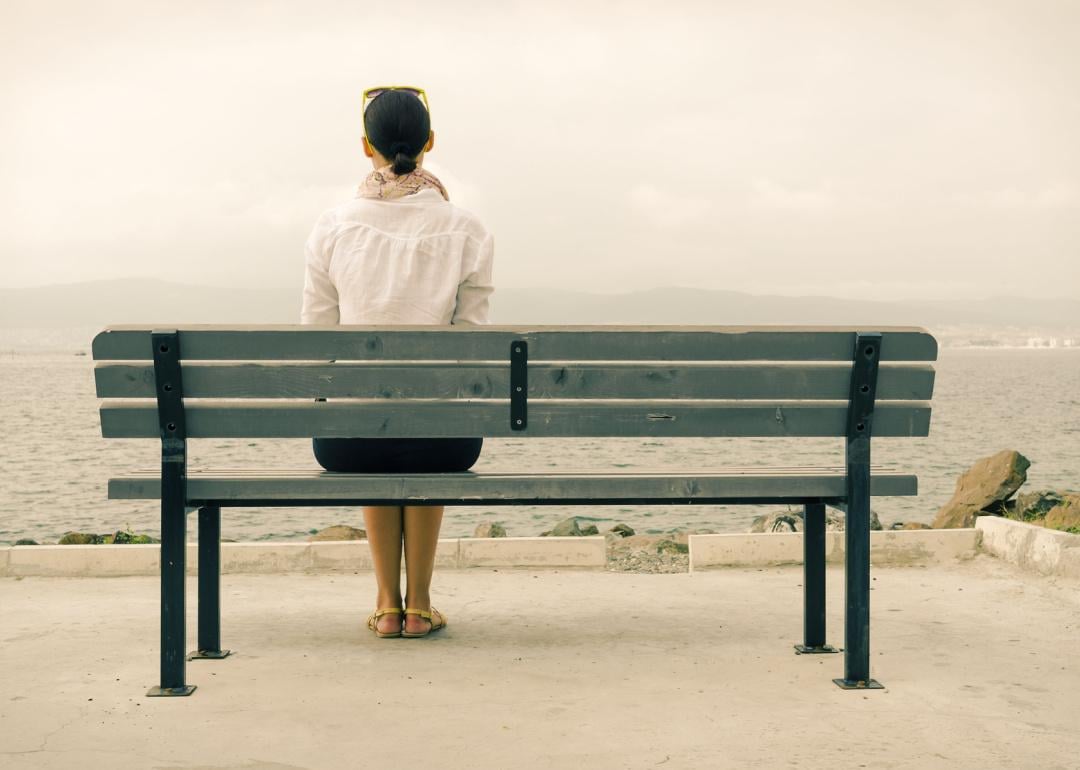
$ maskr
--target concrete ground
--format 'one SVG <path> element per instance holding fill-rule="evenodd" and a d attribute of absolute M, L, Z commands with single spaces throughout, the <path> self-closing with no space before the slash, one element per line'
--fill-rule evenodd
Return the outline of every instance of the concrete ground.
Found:
<path fill-rule="evenodd" d="M 731 569 L 685 574 L 633 574 L 598 571 L 483 569 L 438 571 L 434 604 L 448 615 L 449 627 L 427 639 L 377 639 L 363 626 L 375 591 L 372 574 L 236 576 L 223 580 L 224 641 L 238 652 L 226 660 L 189 662 L 189 681 L 199 686 L 191 698 L 145 698 L 157 675 L 158 585 L 153 577 L 0 579 L 0 768 L 183 768 L 263 770 L 394 767 L 503 768 L 1069 768 L 1080 767 L 1080 584 L 1027 574 L 984 555 L 953 567 L 875 568 L 872 599 L 873 675 L 888 687 L 882 691 L 841 691 L 830 680 L 842 673 L 842 656 L 795 656 L 800 631 L 801 575 L 799 568 Z M 842 571 L 830 568 L 830 642 L 841 643 Z"/>

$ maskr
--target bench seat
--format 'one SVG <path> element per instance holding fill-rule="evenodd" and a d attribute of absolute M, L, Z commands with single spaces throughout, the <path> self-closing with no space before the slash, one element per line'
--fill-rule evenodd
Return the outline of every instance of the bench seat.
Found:
<path fill-rule="evenodd" d="M 194 506 L 213 504 L 223 506 L 291 506 L 361 504 L 513 505 L 675 503 L 698 504 L 812 502 L 841 502 L 845 494 L 845 471 L 843 467 L 730 467 L 713 472 L 675 473 L 667 471 L 511 473 L 505 472 L 468 472 L 448 474 L 348 474 L 305 469 L 299 470 L 189 470 L 187 477 L 188 504 Z M 159 470 L 135 471 L 109 480 L 110 499 L 160 499 L 161 483 Z M 917 476 L 875 466 L 871 475 L 871 496 L 912 496 L 917 494 Z"/>

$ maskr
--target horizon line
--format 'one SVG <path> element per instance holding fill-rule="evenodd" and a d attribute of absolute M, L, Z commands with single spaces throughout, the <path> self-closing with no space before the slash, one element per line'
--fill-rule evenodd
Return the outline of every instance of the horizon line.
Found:
<path fill-rule="evenodd" d="M 667 289 L 683 290 L 704 293 L 726 293 L 757 297 L 772 297 L 797 299 L 827 299 L 857 302 L 881 302 L 886 303 L 909 302 L 975 302 L 1001 300 L 1015 300 L 1080 302 L 1080 296 L 1060 295 L 1056 296 L 1038 295 L 985 295 L 976 297 L 956 298 L 905 297 L 893 299 L 861 298 L 812 293 L 806 294 L 760 293 L 738 289 L 705 288 L 673 284 L 665 284 L 647 288 L 604 292 L 545 286 L 496 286 L 495 293 L 500 290 L 556 292 L 597 296 L 614 297 Z M 21 286 L 0 286 L 0 291 L 28 291 L 72 287 L 129 281 L 153 282 L 206 289 L 257 291 L 294 291 L 297 287 L 276 285 L 257 287 L 231 285 L 188 283 L 170 280 L 154 276 L 133 276 L 118 278 L 90 279 L 79 281 Z"/>

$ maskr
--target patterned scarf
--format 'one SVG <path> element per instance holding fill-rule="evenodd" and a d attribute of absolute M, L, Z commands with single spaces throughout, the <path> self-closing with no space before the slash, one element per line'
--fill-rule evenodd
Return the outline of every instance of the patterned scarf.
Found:
<path fill-rule="evenodd" d="M 390 164 L 371 172 L 357 189 L 357 197 L 385 199 L 396 199 L 415 193 L 424 188 L 437 189 L 445 200 L 449 200 L 447 191 L 438 178 L 430 172 L 418 167 L 411 172 L 401 175 L 395 175 Z"/>

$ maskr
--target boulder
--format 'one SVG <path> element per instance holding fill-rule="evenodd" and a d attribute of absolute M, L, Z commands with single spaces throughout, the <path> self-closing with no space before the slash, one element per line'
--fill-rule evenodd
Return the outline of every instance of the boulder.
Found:
<path fill-rule="evenodd" d="M 495 522 L 482 522 L 475 528 L 473 538 L 484 538 L 507 537 L 507 532 L 505 528 L 501 523 Z"/>
<path fill-rule="evenodd" d="M 138 534 L 128 531 L 118 531 L 112 534 L 101 536 L 99 542 L 103 544 L 148 544 L 161 542 L 145 534 Z"/>
<path fill-rule="evenodd" d="M 753 533 L 798 532 L 803 531 L 803 513 L 799 511 L 777 511 L 754 518 L 749 531 Z"/>
<path fill-rule="evenodd" d="M 1046 527 L 1080 534 L 1080 494 L 1066 494 L 1062 503 L 1056 506 L 1048 512 L 1043 522 Z"/>
<path fill-rule="evenodd" d="M 1026 479 L 1026 472 L 1030 465 L 1030 461 L 1014 450 L 1004 450 L 994 455 L 980 459 L 958 479 L 952 499 L 939 510 L 933 522 L 933 528 L 953 528 L 972 527 L 977 516 L 1002 512 L 1005 501 L 1017 491 Z"/>
<path fill-rule="evenodd" d="M 557 523 L 550 531 L 542 533 L 542 535 L 559 536 L 582 536 L 582 532 L 580 528 L 576 517 L 570 517 Z"/>
<path fill-rule="evenodd" d="M 600 534 L 598 528 L 596 524 L 589 524 L 585 526 L 580 528 L 580 531 L 583 536 L 591 536 Z"/>
<path fill-rule="evenodd" d="M 336 525 L 328 527 L 317 532 L 309 537 L 308 541 L 312 542 L 329 541 L 340 541 L 363 540 L 367 540 L 367 535 L 365 530 L 359 529 L 346 525 Z"/>
<path fill-rule="evenodd" d="M 1009 506 L 1008 516 L 1022 521 L 1030 521 L 1043 518 L 1052 510 L 1066 502 L 1060 493 L 1050 490 L 1017 493 L 1013 506 Z"/>
<path fill-rule="evenodd" d="M 609 531 L 621 537 L 633 536 L 636 532 L 628 525 L 624 523 L 619 523 L 612 527 Z"/>
<path fill-rule="evenodd" d="M 67 532 L 62 536 L 58 542 L 59 545 L 68 545 L 77 544 L 81 545 L 90 544 L 98 544 L 102 542 L 102 538 L 98 535 L 89 533 Z"/>
<path fill-rule="evenodd" d="M 913 530 L 928 530 L 933 528 L 931 526 L 920 522 L 897 522 L 892 528 L 896 530 L 910 531 Z"/>
<path fill-rule="evenodd" d="M 17 546 L 33 546 L 40 545 L 35 540 L 27 538 L 17 539 L 14 545 Z"/>
<path fill-rule="evenodd" d="M 755 518 L 749 531 L 753 533 L 800 532 L 804 531 L 804 510 L 794 510 L 778 511 Z M 844 531 L 846 517 L 843 504 L 837 504 L 837 509 L 826 507 L 826 531 Z M 870 515 L 870 530 L 882 530 L 882 525 L 876 512 L 871 510 Z"/>

